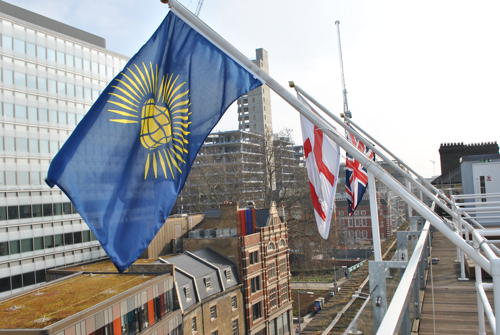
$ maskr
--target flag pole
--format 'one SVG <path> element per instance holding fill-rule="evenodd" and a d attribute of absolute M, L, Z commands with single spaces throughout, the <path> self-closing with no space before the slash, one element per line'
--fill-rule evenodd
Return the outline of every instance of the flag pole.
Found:
<path fill-rule="evenodd" d="M 371 172 L 367 170 L 368 180 L 368 191 L 370 211 L 372 239 L 374 254 L 374 261 L 382 261 L 381 241 L 380 237 L 379 220 L 377 202 L 377 192 L 376 188 L 375 177 Z M 340 29 L 340 21 L 336 19 L 335 23 L 337 30 L 338 43 L 339 57 L 343 90 L 343 103 L 344 110 L 343 112 L 344 122 L 348 127 L 352 115 L 348 107 L 347 91 L 346 89 L 344 68 Z"/>
<path fill-rule="evenodd" d="M 311 112 L 309 108 L 288 91 L 269 75 L 260 69 L 237 49 L 225 40 L 202 21 L 191 13 L 176 0 L 168 0 L 168 4 L 172 11 L 197 31 L 237 62 L 241 64 L 288 103 L 302 115 L 310 121 L 320 127 L 329 138 L 345 150 L 350 152 L 353 157 L 361 162 L 366 169 L 371 172 L 390 189 L 412 207 L 453 243 L 460 248 L 479 265 L 491 274 L 491 265 L 488 259 L 477 253 L 473 247 L 463 240 L 463 238 L 451 230 L 444 221 L 419 199 L 409 192 L 394 178 L 377 163 L 371 160 L 360 152 L 341 135 L 327 122 Z"/>
<path fill-rule="evenodd" d="M 379 149 L 370 142 L 371 138 L 368 140 L 354 128 L 351 126 L 355 123 L 351 120 L 347 126 L 344 121 L 330 111 L 316 100 L 299 86 L 292 82 L 290 82 L 290 86 L 294 88 L 300 94 L 310 101 L 342 127 L 351 132 L 361 139 L 364 144 L 373 151 L 392 168 L 402 175 L 405 178 L 409 180 L 430 199 L 436 202 L 436 204 L 449 214 L 449 215 L 454 216 L 455 214 L 443 201 L 412 177 L 409 173 L 405 171 Z M 439 192 L 437 189 L 435 193 Z"/>

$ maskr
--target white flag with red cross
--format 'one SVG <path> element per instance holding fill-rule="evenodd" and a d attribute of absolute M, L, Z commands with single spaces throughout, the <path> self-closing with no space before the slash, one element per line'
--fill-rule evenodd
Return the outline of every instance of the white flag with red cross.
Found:
<path fill-rule="evenodd" d="M 326 136 L 323 131 L 309 121 L 305 117 L 301 116 L 301 122 L 302 134 L 304 142 L 304 153 L 310 189 L 310 194 L 314 210 L 318 231 L 322 238 L 327 239 L 330 231 L 330 223 L 333 217 L 335 196 L 340 163 L 340 147 Z M 299 95 L 300 100 L 304 101 Z"/>

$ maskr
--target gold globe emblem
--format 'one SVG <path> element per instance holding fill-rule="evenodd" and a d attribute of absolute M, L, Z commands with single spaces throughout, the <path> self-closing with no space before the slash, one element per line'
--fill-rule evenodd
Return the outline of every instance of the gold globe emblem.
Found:
<path fill-rule="evenodd" d="M 170 117 L 170 113 L 166 107 L 157 105 L 154 99 L 150 98 L 143 104 L 141 115 L 141 121 L 140 140 L 142 145 L 149 150 L 153 150 L 162 145 L 168 143 L 172 140 L 172 130 Z"/>
<path fill-rule="evenodd" d="M 151 63 L 147 64 L 143 62 L 139 64 L 133 64 L 124 69 L 111 85 L 113 90 L 109 92 L 110 97 L 107 110 L 113 117 L 109 119 L 110 122 L 127 125 L 132 124 L 139 124 L 139 140 L 143 148 L 147 150 L 144 165 L 144 180 L 151 176 L 157 178 L 162 176 L 166 179 L 175 179 L 178 175 L 183 173 L 189 146 L 190 126 L 190 111 L 189 90 L 186 86 L 187 82 L 179 82 L 179 75 L 167 74 L 160 74 L 158 66 Z"/>

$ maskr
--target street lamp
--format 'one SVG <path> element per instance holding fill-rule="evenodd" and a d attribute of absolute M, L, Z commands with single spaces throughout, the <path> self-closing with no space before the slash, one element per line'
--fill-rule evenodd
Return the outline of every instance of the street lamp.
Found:
<path fill-rule="evenodd" d="M 314 295 L 314 292 L 310 291 L 302 291 L 298 290 L 297 293 L 298 299 L 298 318 L 299 334 L 301 334 L 301 318 L 300 301 L 300 295 L 303 293 L 311 295 Z"/>

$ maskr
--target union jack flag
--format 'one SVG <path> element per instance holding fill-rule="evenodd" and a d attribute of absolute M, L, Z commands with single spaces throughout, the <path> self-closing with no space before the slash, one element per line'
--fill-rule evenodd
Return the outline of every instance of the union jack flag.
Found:
<path fill-rule="evenodd" d="M 362 199 L 368 185 L 368 174 L 366 168 L 361 165 L 360 162 L 353 158 L 350 154 L 346 152 L 346 178 L 345 187 L 348 204 L 348 210 L 349 216 L 352 216 Z M 348 132 L 347 137 L 348 141 L 360 151 L 364 153 L 369 159 L 375 160 L 375 154 L 372 150 L 365 146 L 365 144 L 358 140 L 352 133 Z"/>

